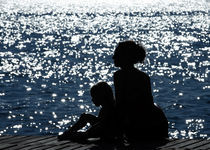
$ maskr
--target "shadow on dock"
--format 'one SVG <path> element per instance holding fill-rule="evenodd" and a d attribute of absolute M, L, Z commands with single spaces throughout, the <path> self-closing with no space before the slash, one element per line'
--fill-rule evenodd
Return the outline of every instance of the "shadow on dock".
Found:
<path fill-rule="evenodd" d="M 91 140 L 84 142 L 85 141 L 81 142 L 67 141 L 69 140 L 63 141 L 58 141 L 56 136 L 20 136 L 4 135 L 0 136 L 0 150 L 33 150 L 137 150 L 141 149 L 145 150 L 158 149 L 156 150 L 181 149 L 206 150 L 210 150 L 210 139 L 171 139 L 167 141 L 164 142 L 160 141 L 144 141 L 132 143 L 128 143 L 120 144 L 120 142 L 102 142 L 98 140 Z"/>
<path fill-rule="evenodd" d="M 170 140 L 154 141 L 141 141 L 129 143 L 127 142 L 111 141 L 112 142 L 100 141 L 102 140 L 92 138 L 87 141 L 77 141 L 78 143 L 92 145 L 92 146 L 87 149 L 92 150 L 137 150 L 142 149 L 151 150 L 158 149 L 162 146 L 166 145 L 169 141 Z"/>

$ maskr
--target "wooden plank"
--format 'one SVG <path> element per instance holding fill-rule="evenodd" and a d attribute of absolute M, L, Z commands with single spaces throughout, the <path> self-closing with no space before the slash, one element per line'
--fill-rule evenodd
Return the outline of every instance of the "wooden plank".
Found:
<path fill-rule="evenodd" d="M 25 139 L 27 140 L 18 143 L 16 147 L 11 148 L 11 150 L 21 150 L 19 149 L 23 150 L 21 149 L 27 149 L 27 147 L 32 147 L 32 146 L 36 148 L 38 146 L 42 146 L 42 144 L 38 143 L 38 141 L 43 139 L 44 138 L 45 139 L 49 137 L 47 136 L 48 137 L 44 136 L 30 136 L 30 139 Z"/>
<path fill-rule="evenodd" d="M 26 140 L 26 141 L 21 142 L 15 147 L 10 150 L 21 150 L 19 149 L 23 150 L 26 149 L 39 148 L 45 145 L 42 145 L 44 144 L 39 142 L 41 141 L 50 140 L 54 137 L 50 136 L 31 136 L 31 138 Z M 40 138 L 41 137 L 43 138 Z"/>
<path fill-rule="evenodd" d="M 53 146 L 52 148 L 52 146 L 46 149 L 47 150 L 65 150 L 66 149 L 71 150 L 82 146 L 78 144 L 74 144 L 76 145 L 65 145 L 59 146 L 61 145 Z"/>
<path fill-rule="evenodd" d="M 110 144 L 110 146 L 106 144 L 104 148 L 103 145 L 98 145 L 93 143 L 87 144 L 82 144 L 69 141 L 57 141 L 57 137 L 55 136 L 10 136 L 6 135 L 4 136 L 0 136 L 0 149 L 3 150 L 54 150 L 78 150 L 95 149 L 114 148 L 116 148 L 116 145 L 115 145 Z M 210 140 L 201 139 L 199 140 L 181 139 L 177 139 L 171 141 L 165 145 L 155 148 L 158 149 L 198 149 L 210 149 Z M 145 148 L 149 148 L 153 143 L 149 142 L 144 145 L 140 143 L 138 148 L 143 148 L 145 145 Z"/>
<path fill-rule="evenodd" d="M 13 136 L 7 135 L 2 135 L 4 136 L 0 136 L 0 141 L 4 139 L 11 138 Z"/>
<path fill-rule="evenodd" d="M 83 146 L 77 143 L 74 144 L 76 145 L 67 145 L 60 147 L 56 147 L 56 149 L 46 149 L 49 150 L 72 150 Z"/>
<path fill-rule="evenodd" d="M 10 136 L 12 137 L 5 138 L 1 140 L 1 143 L 8 143 L 14 140 L 22 138 L 23 136 Z M 24 136 L 24 137 L 25 137 L 26 136 Z"/>
<path fill-rule="evenodd" d="M 32 136 L 35 138 L 29 139 L 27 140 L 26 138 L 26 140 L 19 143 L 19 144 L 23 144 L 21 145 L 25 144 L 24 145 L 37 143 L 37 142 L 42 140 L 45 139 L 53 138 L 53 136 Z"/>
<path fill-rule="evenodd" d="M 45 145 L 60 145 L 68 143 L 70 143 L 70 141 L 68 140 L 62 141 L 58 141 L 56 138 L 55 140 L 46 142 Z"/>
<path fill-rule="evenodd" d="M 210 140 L 205 140 L 199 143 L 201 145 L 195 145 L 197 146 L 193 147 L 193 149 L 198 150 L 210 149 Z M 192 146 L 193 146 L 193 145 L 192 144 Z"/>
<path fill-rule="evenodd" d="M 187 148 L 188 145 L 194 144 L 199 142 L 202 140 L 191 140 L 181 143 L 179 143 L 175 145 L 168 147 L 171 148 Z"/>
<path fill-rule="evenodd" d="M 23 141 L 29 137 L 26 136 L 18 136 L 14 138 L 10 138 L 3 140 L 5 141 L 0 141 L 3 143 L 16 144 L 17 144 L 22 141 Z"/>
<path fill-rule="evenodd" d="M 14 147 L 10 148 L 10 150 L 27 150 L 38 149 L 39 150 L 44 148 L 45 150 L 47 146 L 47 148 L 52 147 L 52 145 L 43 145 L 38 143 L 34 143 L 32 144 L 26 145 L 22 144 L 24 145 L 18 145 Z"/>
<path fill-rule="evenodd" d="M 9 144 L 5 143 L 7 144 L 3 143 L 3 145 L 1 142 L 0 147 L 0 149 L 3 150 L 4 149 L 8 149 L 8 148 L 16 146 L 15 144 Z"/>
<path fill-rule="evenodd" d="M 28 140 L 34 139 L 34 137 L 32 136 L 23 136 L 25 137 L 21 136 L 20 138 L 14 140 L 8 141 L 8 143 L 13 144 L 20 144 L 20 143 L 25 141 Z"/>
<path fill-rule="evenodd" d="M 188 139 L 181 139 L 179 140 L 175 140 L 170 142 L 163 146 L 162 146 L 158 148 L 163 149 L 171 147 L 180 143 L 183 143 L 190 140 Z"/>
<path fill-rule="evenodd" d="M 208 145 L 209 145 L 209 149 L 210 147 L 210 140 L 203 139 L 203 140 L 198 143 L 197 143 L 187 146 L 187 148 L 192 149 L 198 149 L 203 146 Z"/>
<path fill-rule="evenodd" d="M 35 148 L 39 148 L 43 146 L 44 145 L 36 144 L 38 145 L 34 144 L 32 145 L 21 145 L 20 147 L 16 147 L 16 149 L 14 150 L 31 150 Z M 22 146 L 22 147 L 21 148 L 21 146 Z M 12 150 L 13 150 L 13 149 L 12 148 Z"/>
<path fill-rule="evenodd" d="M 118 149 L 126 149 L 137 150 L 141 149 L 139 150 L 143 149 L 147 150 L 160 149 L 162 149 L 158 147 L 164 146 L 164 143 L 160 143 L 162 142 L 158 143 L 157 141 L 144 141 L 146 142 L 141 142 L 133 143 L 125 145 L 117 145 L 119 146 L 113 145 L 97 145 L 97 147 L 95 149 L 102 147 L 102 149 L 115 149 L 116 146 L 117 148 Z M 168 148 L 162 148 L 165 150 L 167 149 L 168 150 Z"/>
<path fill-rule="evenodd" d="M 210 150 L 210 145 L 208 144 L 209 145 L 205 145 L 201 147 L 194 149 L 197 150 Z"/>
<path fill-rule="evenodd" d="M 48 138 L 44 139 L 38 141 L 37 143 L 42 144 L 46 144 L 47 142 L 51 142 L 57 140 L 57 138 L 53 136 L 48 136 Z"/>
<path fill-rule="evenodd" d="M 74 149 L 77 150 L 86 150 L 90 148 L 92 148 L 97 145 L 93 144 L 89 144 L 91 145 L 85 145 L 81 147 Z"/>
<path fill-rule="evenodd" d="M 20 145 L 13 149 L 28 149 L 23 147 L 25 147 L 29 146 L 29 147 L 34 149 L 35 148 L 36 150 L 36 146 L 34 147 L 32 147 L 29 145 L 28 144 L 39 145 L 47 146 L 48 149 L 56 149 L 65 148 L 72 149 L 77 148 L 83 146 L 77 143 L 72 143 L 69 141 L 57 141 L 57 137 L 55 136 L 46 136 L 48 137 L 44 136 L 47 137 L 43 139 L 42 137 L 39 141 L 34 142 L 36 143 L 31 143 L 31 141 L 30 139 L 30 143 L 25 142 L 25 141 L 20 143 L 20 144 L 24 144 L 25 145 Z M 32 139 L 33 141 L 33 137 L 32 135 Z M 50 145 L 51 143 L 51 147 Z"/>
<path fill-rule="evenodd" d="M 45 150 L 52 147 L 52 145 L 43 145 L 40 147 L 34 148 L 31 150 Z"/>
<path fill-rule="evenodd" d="M 29 147 L 31 145 L 19 145 L 19 144 L 15 146 L 10 148 L 9 150 L 21 150 L 26 147 Z"/>

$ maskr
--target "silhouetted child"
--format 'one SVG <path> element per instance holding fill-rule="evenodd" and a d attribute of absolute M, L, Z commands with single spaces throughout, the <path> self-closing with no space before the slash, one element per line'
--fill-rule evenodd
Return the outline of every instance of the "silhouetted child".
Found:
<path fill-rule="evenodd" d="M 90 93 L 92 98 L 92 102 L 98 107 L 101 106 L 101 108 L 99 112 L 98 117 L 91 114 L 82 114 L 77 122 L 71 127 L 61 135 L 57 136 L 59 140 L 84 140 L 88 138 L 93 138 L 100 137 L 101 139 L 108 140 L 114 138 L 115 134 L 114 135 L 115 129 L 115 117 L 114 119 L 115 113 L 115 102 L 113 94 L 112 89 L 106 82 L 99 82 L 91 88 Z M 80 132 L 78 131 L 87 125 L 87 123 L 90 123 L 90 128 L 85 132 Z"/>
<path fill-rule="evenodd" d="M 125 134 L 129 140 L 150 139 L 163 139 L 168 137 L 168 122 L 162 110 L 158 106 L 154 105 L 150 82 L 150 78 L 148 75 L 134 67 L 134 64 L 139 63 L 143 63 L 146 56 L 145 50 L 143 46 L 132 41 L 126 41 L 118 44 L 115 50 L 113 58 L 115 66 L 121 68 L 114 73 L 114 79 L 115 93 L 117 113 L 118 126 L 120 126 L 122 134 Z"/>

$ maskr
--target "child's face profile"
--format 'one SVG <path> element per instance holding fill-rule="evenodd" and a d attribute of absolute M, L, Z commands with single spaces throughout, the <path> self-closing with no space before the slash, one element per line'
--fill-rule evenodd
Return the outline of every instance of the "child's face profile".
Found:
<path fill-rule="evenodd" d="M 92 101 L 95 105 L 95 106 L 99 107 L 101 105 L 100 98 L 101 96 L 95 93 L 96 94 L 91 94 L 92 100 Z"/>
<path fill-rule="evenodd" d="M 104 91 L 98 91 L 95 93 L 91 93 L 92 101 L 98 108 L 101 104 L 103 107 L 105 100 L 106 102 L 105 98 Z"/>

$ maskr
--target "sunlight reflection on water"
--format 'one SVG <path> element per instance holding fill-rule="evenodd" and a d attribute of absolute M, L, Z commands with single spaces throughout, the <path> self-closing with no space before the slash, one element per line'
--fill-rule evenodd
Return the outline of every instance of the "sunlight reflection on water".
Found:
<path fill-rule="evenodd" d="M 69 1 L 64 0 L 57 2 L 55 0 L 43 1 L 34 1 L 20 0 L 15 2 L 13 1 L 2 2 L 0 9 L 0 98 L 0 120 L 3 122 L 0 128 L 0 134 L 56 134 L 66 128 L 77 120 L 79 115 L 84 112 L 97 113 L 98 109 L 94 107 L 90 100 L 89 91 L 90 86 L 100 81 L 107 81 L 113 88 L 113 72 L 117 70 L 113 67 L 112 57 L 114 49 L 119 41 L 130 39 L 142 42 L 147 49 L 147 59 L 143 65 L 136 65 L 150 75 L 153 89 L 153 94 L 155 101 L 162 107 L 168 118 L 170 127 L 170 137 L 173 138 L 181 137 L 186 138 L 205 137 L 210 135 L 210 124 L 208 107 L 210 102 L 209 97 L 210 82 L 209 78 L 210 68 L 210 64 L 209 31 L 207 2 L 203 1 L 176 1 L 164 2 L 160 0 L 139 2 L 134 0 L 129 2 L 125 1 L 117 2 L 111 5 L 111 1 Z"/>

